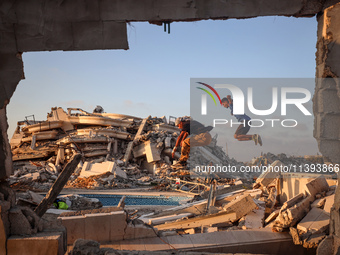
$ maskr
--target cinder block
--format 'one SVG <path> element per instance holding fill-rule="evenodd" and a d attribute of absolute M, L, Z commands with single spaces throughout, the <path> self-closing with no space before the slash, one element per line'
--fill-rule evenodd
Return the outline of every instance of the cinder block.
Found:
<path fill-rule="evenodd" d="M 123 211 L 118 211 L 116 212 L 112 212 L 110 213 L 111 217 L 111 225 L 110 240 L 113 241 L 123 240 L 126 227 L 127 227 L 126 217 L 126 213 Z"/>
<path fill-rule="evenodd" d="M 110 213 L 97 213 L 95 214 L 86 214 L 85 217 L 85 239 L 89 239 L 97 241 L 101 243 L 109 242 L 110 240 L 111 224 L 111 217 L 112 217 Z"/>
<path fill-rule="evenodd" d="M 157 150 L 157 145 L 148 141 L 146 142 L 145 143 L 145 149 L 147 161 L 150 163 L 150 162 L 159 161 L 160 159 L 160 153 L 158 149 Z"/>
<path fill-rule="evenodd" d="M 7 255 L 33 255 L 31 254 L 38 255 L 64 255 L 65 251 L 63 247 L 63 238 L 61 232 L 41 232 L 35 235 L 27 237 L 17 236 L 10 236 L 7 241 Z"/>
<path fill-rule="evenodd" d="M 78 238 L 85 239 L 85 216 L 73 216 L 71 217 L 59 217 L 61 218 L 58 218 L 62 220 L 62 225 L 66 227 L 67 233 L 67 244 L 73 244 L 75 240 L 80 239 Z"/>

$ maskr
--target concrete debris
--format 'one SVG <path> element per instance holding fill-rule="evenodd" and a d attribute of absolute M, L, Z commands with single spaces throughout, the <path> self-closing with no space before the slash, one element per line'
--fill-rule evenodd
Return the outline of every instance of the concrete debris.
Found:
<path fill-rule="evenodd" d="M 171 156 L 179 131 L 174 125 L 168 124 L 165 117 L 159 118 L 150 116 L 144 119 L 131 116 L 107 113 L 97 107 L 92 114 L 78 108 L 71 108 L 66 112 L 61 108 L 52 108 L 46 121 L 30 122 L 19 122 L 11 142 L 14 164 L 14 174 L 7 180 L 13 189 L 26 192 L 18 194 L 17 200 L 10 193 L 7 197 L 11 202 L 0 197 L 1 214 L 0 235 L 26 235 L 39 234 L 46 224 L 40 220 L 55 199 L 65 203 L 71 211 L 62 213 L 58 218 L 59 223 L 67 229 L 67 245 L 74 245 L 71 255 L 89 251 L 94 253 L 103 252 L 98 243 L 109 243 L 127 240 L 161 237 L 167 240 L 181 236 L 209 235 L 234 231 L 258 231 L 289 232 L 295 244 L 308 248 L 316 248 L 321 241 L 326 238 L 329 230 L 329 215 L 334 199 L 334 193 L 337 183 L 330 175 L 287 173 L 272 171 L 236 173 L 232 176 L 226 172 L 204 173 L 189 172 L 189 168 L 174 164 L 180 155 Z M 151 192 L 174 190 L 192 195 L 194 197 L 178 206 L 145 214 L 151 210 L 131 210 L 125 204 L 125 195 L 116 207 L 103 207 L 99 200 L 84 197 L 74 194 L 58 195 L 63 187 L 96 190 L 150 187 Z M 270 153 L 264 154 L 250 162 L 242 163 L 228 157 L 221 147 L 217 146 L 216 135 L 208 146 L 192 148 L 189 162 L 198 165 L 220 164 L 234 166 L 238 169 L 243 166 L 277 168 L 293 165 L 298 165 L 324 163 L 321 156 L 289 157 L 284 154 L 275 155 Z M 43 192 L 50 191 L 45 198 L 32 191 Z M 25 209 L 21 206 L 28 206 L 32 209 Z"/>
<path fill-rule="evenodd" d="M 257 207 L 257 206 L 250 195 L 243 195 L 233 201 L 230 202 L 223 206 L 223 210 L 227 212 L 235 212 L 236 214 L 236 220 L 249 213 L 254 209 Z"/>
<path fill-rule="evenodd" d="M 312 234 L 326 232 L 329 227 L 329 221 L 330 217 L 328 213 L 323 210 L 319 208 L 312 208 L 310 212 L 297 224 L 297 229 L 301 231 L 302 233 L 306 233 L 308 232 Z"/>
<path fill-rule="evenodd" d="M 324 206 L 326 199 L 324 198 L 318 198 L 320 199 L 316 199 L 311 205 L 312 208 L 322 208 Z"/>
<path fill-rule="evenodd" d="M 307 190 L 308 193 L 313 197 L 317 194 L 325 191 L 326 193 L 329 189 L 329 186 L 324 176 L 321 175 L 318 177 L 306 184 Z"/>
<path fill-rule="evenodd" d="M 132 116 L 108 113 L 97 111 L 91 113 L 78 108 L 68 108 L 66 112 L 60 107 L 52 108 L 45 121 L 20 121 L 11 139 L 11 143 L 14 165 L 14 173 L 9 179 L 12 188 L 18 191 L 27 191 L 44 192 L 48 191 L 56 180 L 61 171 L 76 153 L 82 154 L 82 158 L 65 187 L 69 188 L 102 189 L 125 188 L 135 188 L 139 186 L 149 186 L 162 191 L 173 189 L 194 194 L 199 194 L 209 189 L 209 185 L 206 181 L 206 175 L 196 179 L 191 177 L 189 172 L 172 166 L 175 159 L 179 159 L 180 153 L 176 153 L 174 159 L 170 156 L 180 130 L 171 123 L 167 124 L 165 117 L 158 118 L 150 116 L 144 119 Z M 191 162 L 199 161 L 200 164 L 206 164 L 213 161 L 240 166 L 244 164 L 228 157 L 221 147 L 217 146 L 216 136 L 209 146 L 193 148 Z M 221 178 L 229 177 L 218 182 L 217 190 L 229 184 L 232 190 L 238 185 L 248 186 L 256 173 L 244 173 L 239 176 L 228 176 L 224 173 L 219 173 L 214 177 Z M 180 188 L 169 178 L 181 178 Z"/>
<path fill-rule="evenodd" d="M 305 193 L 301 193 L 295 196 L 281 204 L 276 200 L 268 202 L 268 198 L 273 194 L 277 194 L 276 190 L 280 190 L 279 185 L 278 178 L 268 182 L 268 186 L 260 185 L 262 192 L 250 192 L 246 190 L 241 190 L 237 192 L 226 192 L 217 196 L 215 203 L 211 205 L 214 209 L 214 213 L 206 214 L 204 209 L 207 203 L 207 199 L 202 197 L 201 200 L 195 201 L 160 212 L 151 214 L 143 215 L 140 218 L 143 222 L 155 228 L 158 232 L 167 231 L 167 234 L 174 230 L 178 234 L 188 234 L 193 235 L 199 233 L 206 233 L 210 231 L 230 231 L 244 229 L 267 229 L 267 225 L 275 232 L 282 232 L 289 231 L 296 245 L 300 245 L 306 248 L 316 248 L 321 241 L 325 238 L 328 233 L 329 223 L 329 213 L 323 209 L 325 203 L 319 202 L 328 199 L 332 200 L 331 196 L 319 200 L 311 206 L 316 199 L 307 192 L 308 187 L 306 186 Z M 319 183 L 321 178 L 317 176 L 313 179 L 309 179 L 307 183 Z M 323 188 L 317 190 L 321 192 L 316 194 L 325 196 L 328 191 Z M 277 195 L 272 195 L 275 199 Z M 267 209 L 272 209 L 271 213 Z M 298 174 L 294 177 L 298 178 Z"/>
<path fill-rule="evenodd" d="M 260 186 L 265 187 L 272 183 L 275 179 L 279 177 L 279 172 L 273 171 L 267 171 L 265 172 L 264 172 L 257 178 L 256 183 L 257 184 L 262 185 Z M 282 166 L 284 165 L 281 161 L 277 160 L 271 164 L 271 167 Z M 257 186 L 259 185 L 255 185 L 253 186 Z"/>
<path fill-rule="evenodd" d="M 95 209 L 100 208 L 103 206 L 101 202 L 98 199 L 94 198 L 89 198 L 75 194 L 70 194 L 68 195 L 64 195 L 58 196 L 58 200 L 59 199 L 65 202 L 65 203 L 69 205 L 69 209 L 71 210 L 75 210 L 79 211 L 80 210 Z"/>
<path fill-rule="evenodd" d="M 335 195 L 333 194 L 334 195 L 326 196 L 324 199 L 325 199 L 324 210 L 326 212 L 329 214 L 330 214 L 331 209 L 334 203 L 334 201 Z M 325 194 L 327 195 L 327 193 Z"/>

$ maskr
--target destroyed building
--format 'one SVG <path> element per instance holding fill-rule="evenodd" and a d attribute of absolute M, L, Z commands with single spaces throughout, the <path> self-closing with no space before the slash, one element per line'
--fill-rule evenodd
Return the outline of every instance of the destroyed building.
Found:
<path fill-rule="evenodd" d="M 238 4 L 228 1 L 199 1 L 167 3 L 160 1 L 117 1 L 117 5 L 112 5 L 110 1 L 62 1 L 3 1 L 0 6 L 1 30 L 0 53 L 1 57 L 0 110 L 0 170 L 1 181 L 0 185 L 1 211 L 0 234 L 0 254 L 40 254 L 65 254 L 65 229 L 59 226 L 40 226 L 35 214 L 27 208 L 20 208 L 15 205 L 15 194 L 5 181 L 12 173 L 12 158 L 8 141 L 6 108 L 20 80 L 24 78 L 23 65 L 21 57 L 22 52 L 64 50 L 128 49 L 126 23 L 133 21 L 148 21 L 154 24 L 169 24 L 174 21 L 189 21 L 207 19 L 252 18 L 257 16 L 280 15 L 298 17 L 310 17 L 317 14 L 318 25 L 316 63 L 316 78 L 331 78 L 317 80 L 314 99 L 315 130 L 314 135 L 318 142 L 321 153 L 333 163 L 339 163 L 339 135 L 337 127 L 339 116 L 339 85 L 337 79 L 339 75 L 339 49 L 338 45 L 339 27 L 338 17 L 340 9 L 337 1 L 268 1 L 242 2 Z M 264 253 L 263 239 L 272 244 L 269 253 L 278 253 L 283 246 L 275 242 L 275 238 L 279 238 L 281 243 L 291 243 L 291 237 L 282 237 L 281 233 L 268 233 L 247 231 L 207 233 L 191 235 L 190 242 L 195 249 L 204 246 L 209 247 L 215 245 L 217 250 L 223 246 L 223 240 L 234 240 L 235 244 L 242 240 L 247 240 L 247 243 L 239 243 L 238 247 L 244 247 L 247 251 L 251 248 Z M 335 203 L 331 210 L 329 236 L 323 240 L 319 254 L 332 254 L 338 252 L 340 232 L 338 189 L 335 195 Z M 149 253 L 167 241 L 169 245 L 167 250 L 174 249 L 187 251 L 180 236 L 153 239 L 151 244 L 146 240 L 135 242 L 137 250 L 147 249 Z M 301 216 L 298 209 L 311 203 L 309 196 L 297 194 L 295 202 L 280 210 L 282 221 L 277 222 L 284 228 L 290 225 L 285 220 L 290 221 L 290 213 L 296 212 Z M 106 248 L 93 241 L 78 240 L 75 244 L 74 255 L 85 247 L 94 253 L 105 252 Z M 320 237 L 313 230 L 320 229 L 305 225 L 291 230 L 292 236 L 301 231 L 311 234 L 316 241 Z M 125 227 L 125 214 L 120 212 L 112 212 L 109 217 L 122 217 L 112 222 L 122 222 L 122 228 L 115 226 L 117 230 Z M 322 199 L 327 189 L 325 183 L 318 178 L 317 185 L 324 187 L 314 196 Z M 319 210 L 311 210 L 310 218 L 318 218 L 324 222 L 324 213 Z M 318 200 L 316 208 L 324 210 L 326 205 Z M 53 231 L 34 234 L 43 228 Z M 16 236 L 17 231 L 31 235 L 25 236 Z M 17 225 L 9 225 L 9 218 L 14 222 L 21 222 Z M 137 227 L 130 236 L 145 228 Z M 294 238 L 297 244 L 306 238 Z M 233 250 L 228 251 L 242 252 L 242 249 Z M 124 249 L 127 245 L 118 246 Z M 90 216 L 88 222 L 94 219 Z"/>
<path fill-rule="evenodd" d="M 45 121 L 36 121 L 36 123 L 24 122 L 18 122 L 18 126 L 10 142 L 12 150 L 14 165 L 14 174 L 9 180 L 13 188 L 18 189 L 23 185 L 24 190 L 29 183 L 33 191 L 48 191 L 60 172 L 72 156 L 79 153 L 83 156 L 68 184 L 67 187 L 100 189 L 117 187 L 122 188 L 128 188 L 148 182 L 154 181 L 158 183 L 163 181 L 165 176 L 170 175 L 172 161 L 171 152 L 179 132 L 178 128 L 173 125 L 168 124 L 166 118 L 149 117 L 145 119 L 117 114 L 101 113 L 89 113 L 81 109 L 69 109 L 67 114 L 62 108 L 52 108 Z M 200 159 L 209 162 L 213 156 L 217 160 L 225 162 L 232 162 L 215 142 L 209 147 L 199 149 Z M 219 151 L 220 159 L 213 155 L 209 150 Z M 92 177 L 109 172 L 111 175 L 100 178 Z M 175 156 L 179 159 L 179 152 Z M 154 179 L 155 175 L 160 177 Z"/>

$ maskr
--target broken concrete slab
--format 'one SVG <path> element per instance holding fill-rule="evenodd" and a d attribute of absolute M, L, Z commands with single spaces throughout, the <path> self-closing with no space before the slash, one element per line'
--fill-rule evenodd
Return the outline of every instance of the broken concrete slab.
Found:
<path fill-rule="evenodd" d="M 335 194 L 333 194 L 333 195 L 325 197 L 325 204 L 323 210 L 328 213 L 330 214 L 332 206 L 333 206 L 334 202 Z"/>
<path fill-rule="evenodd" d="M 275 230 L 280 232 L 284 229 L 293 226 L 298 222 L 307 214 L 310 209 L 310 204 L 313 200 L 312 196 L 308 196 L 305 198 L 300 202 L 292 206 L 292 207 L 281 210 L 277 218 L 276 217 L 274 228 L 277 229 Z"/>
<path fill-rule="evenodd" d="M 44 121 L 40 123 L 29 125 L 22 127 L 22 131 L 30 133 L 37 132 L 45 131 L 54 129 L 62 127 L 63 121 L 56 120 L 58 121 L 56 121 Z"/>
<path fill-rule="evenodd" d="M 313 197 L 315 197 L 315 195 L 324 191 L 326 192 L 329 190 L 329 186 L 324 176 L 321 175 L 306 184 L 306 191 Z"/>
<path fill-rule="evenodd" d="M 135 143 L 138 138 L 139 140 L 139 138 L 143 131 L 145 127 L 148 120 L 151 116 L 146 117 L 148 118 L 143 119 L 143 120 L 140 125 L 136 134 L 134 137 L 133 141 L 131 141 L 128 145 L 127 149 L 125 153 L 124 158 L 125 165 L 127 165 L 128 162 L 130 158 L 131 152 L 133 148 L 134 144 Z"/>
<path fill-rule="evenodd" d="M 188 217 L 190 217 L 194 215 L 193 213 L 183 213 L 176 215 L 172 215 L 159 217 L 151 218 L 152 219 L 146 218 L 138 218 L 141 220 L 146 223 L 150 224 L 151 225 L 156 225 L 161 224 L 167 222 L 176 220 L 181 219 Z"/>
<path fill-rule="evenodd" d="M 267 230 L 238 230 L 236 231 L 224 231 L 187 235 L 161 237 L 166 242 L 160 242 L 159 238 L 151 238 L 135 240 L 128 240 L 120 241 L 120 250 L 138 250 L 139 252 L 146 251 L 144 254 L 150 254 L 150 249 L 159 251 L 157 254 L 161 254 L 160 251 L 166 251 L 174 252 L 173 248 L 195 252 L 200 252 L 200 254 L 206 254 L 210 252 L 215 253 L 233 253 L 272 254 L 299 254 L 304 252 L 302 246 L 295 246 L 291 240 L 291 236 L 287 233 L 273 233 Z M 148 244 L 155 244 L 153 245 L 145 245 Z"/>
<path fill-rule="evenodd" d="M 281 175 L 280 174 L 279 171 L 275 171 L 267 170 L 269 171 L 265 171 L 256 179 L 256 183 L 261 185 L 264 187 L 268 186 L 271 183 L 277 178 Z M 273 162 L 268 169 L 272 168 L 273 170 L 275 167 L 279 167 L 284 165 L 281 161 L 277 160 Z"/>
<path fill-rule="evenodd" d="M 317 199 L 313 202 L 311 206 L 312 208 L 314 207 L 318 208 L 322 208 L 324 206 L 326 199 L 324 198 L 320 198 L 318 199 Z"/>
<path fill-rule="evenodd" d="M 224 222 L 231 221 L 235 221 L 237 220 L 236 213 L 234 212 L 229 212 L 224 211 L 214 214 L 207 215 L 194 217 L 195 218 L 186 219 L 154 226 L 157 230 L 161 230 L 180 229 L 184 229 L 200 227 L 204 226 L 208 226 L 219 223 Z"/>
<path fill-rule="evenodd" d="M 227 212 L 235 212 L 236 214 L 236 219 L 240 219 L 243 216 L 247 214 L 253 210 L 257 208 L 257 206 L 253 199 L 250 195 L 243 195 L 231 202 L 226 204 L 223 206 L 223 210 Z"/>
<path fill-rule="evenodd" d="M 93 175 L 97 175 L 108 172 L 114 173 L 117 166 L 115 162 L 113 161 L 108 161 L 100 163 L 95 163 L 85 162 L 83 166 L 82 170 L 79 176 L 80 177 L 88 177 Z"/>
<path fill-rule="evenodd" d="M 160 156 L 160 151 L 157 147 L 157 144 L 153 143 L 149 140 L 135 147 L 134 147 L 132 151 L 135 158 L 146 156 L 147 162 L 149 163 L 153 162 L 158 161 L 161 159 Z"/>
<path fill-rule="evenodd" d="M 298 202 L 302 201 L 304 197 L 305 197 L 303 193 L 301 193 L 297 195 L 285 202 L 284 201 L 282 208 L 281 206 L 281 210 L 285 210 L 284 209 L 292 207 L 293 205 L 298 203 Z"/>
<path fill-rule="evenodd" d="M 317 175 L 316 174 L 294 173 L 283 173 L 281 174 L 282 178 L 280 179 L 279 200 L 282 205 L 285 201 L 286 201 L 301 193 L 305 193 L 307 190 L 306 184 L 315 179 Z M 326 179 L 327 183 L 333 181 L 331 175 L 323 175 Z"/>
<path fill-rule="evenodd" d="M 36 142 L 36 141 L 53 139 L 56 138 L 56 137 L 58 133 L 56 130 L 53 130 L 49 131 L 45 131 L 34 133 L 34 135 L 32 136 L 20 138 L 22 139 L 20 141 L 16 140 L 13 141 L 13 144 L 11 139 L 11 146 L 16 146 L 20 145 L 21 142 L 31 142 L 32 140 L 32 144 Z M 34 140 L 33 138 L 34 136 Z"/>
<path fill-rule="evenodd" d="M 317 248 L 319 243 L 326 237 L 326 234 L 324 233 L 315 233 L 308 237 L 308 239 L 304 240 L 303 243 L 303 247 L 307 249 L 316 248 Z"/>
<path fill-rule="evenodd" d="M 205 200 L 197 201 L 190 203 L 177 206 L 164 210 L 155 214 L 145 215 L 145 217 L 151 218 L 155 217 L 159 217 L 172 215 L 184 213 L 192 213 L 195 215 L 200 215 L 204 210 L 206 206 L 207 202 L 206 198 Z"/>
<path fill-rule="evenodd" d="M 116 138 L 126 140 L 130 140 L 131 138 L 131 134 L 127 132 L 114 129 L 106 128 L 97 128 L 93 129 L 78 129 L 73 133 L 71 134 L 81 136 L 95 137 L 106 136 L 104 137 Z"/>
<path fill-rule="evenodd" d="M 276 219 L 276 218 L 279 214 L 279 210 L 276 210 L 270 214 L 265 220 L 266 225 L 267 224 Z"/>
<path fill-rule="evenodd" d="M 298 223 L 297 228 L 299 230 L 303 232 L 304 233 L 310 232 L 312 234 L 321 233 L 325 231 L 329 228 L 329 222 L 330 216 L 323 210 L 319 208 L 312 208 L 306 216 Z"/>
<path fill-rule="evenodd" d="M 161 159 L 160 155 L 160 151 L 157 147 L 157 144 L 151 143 L 151 141 L 147 141 L 145 145 L 145 149 L 146 155 L 147 160 L 149 163 L 159 161 Z"/>
<path fill-rule="evenodd" d="M 263 228 L 263 223 L 265 215 L 265 209 L 264 207 L 260 207 L 257 209 L 255 209 L 249 213 L 245 216 L 245 223 L 243 227 L 241 228 L 248 229 L 256 229 Z"/>

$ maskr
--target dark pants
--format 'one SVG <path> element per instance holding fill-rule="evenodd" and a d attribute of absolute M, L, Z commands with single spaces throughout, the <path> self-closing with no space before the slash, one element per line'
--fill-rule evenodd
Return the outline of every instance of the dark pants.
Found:
<path fill-rule="evenodd" d="M 235 133 L 235 135 L 245 135 L 249 132 L 250 128 L 249 123 L 248 125 L 248 121 L 245 121 L 245 125 L 241 124 L 238 127 Z"/>

